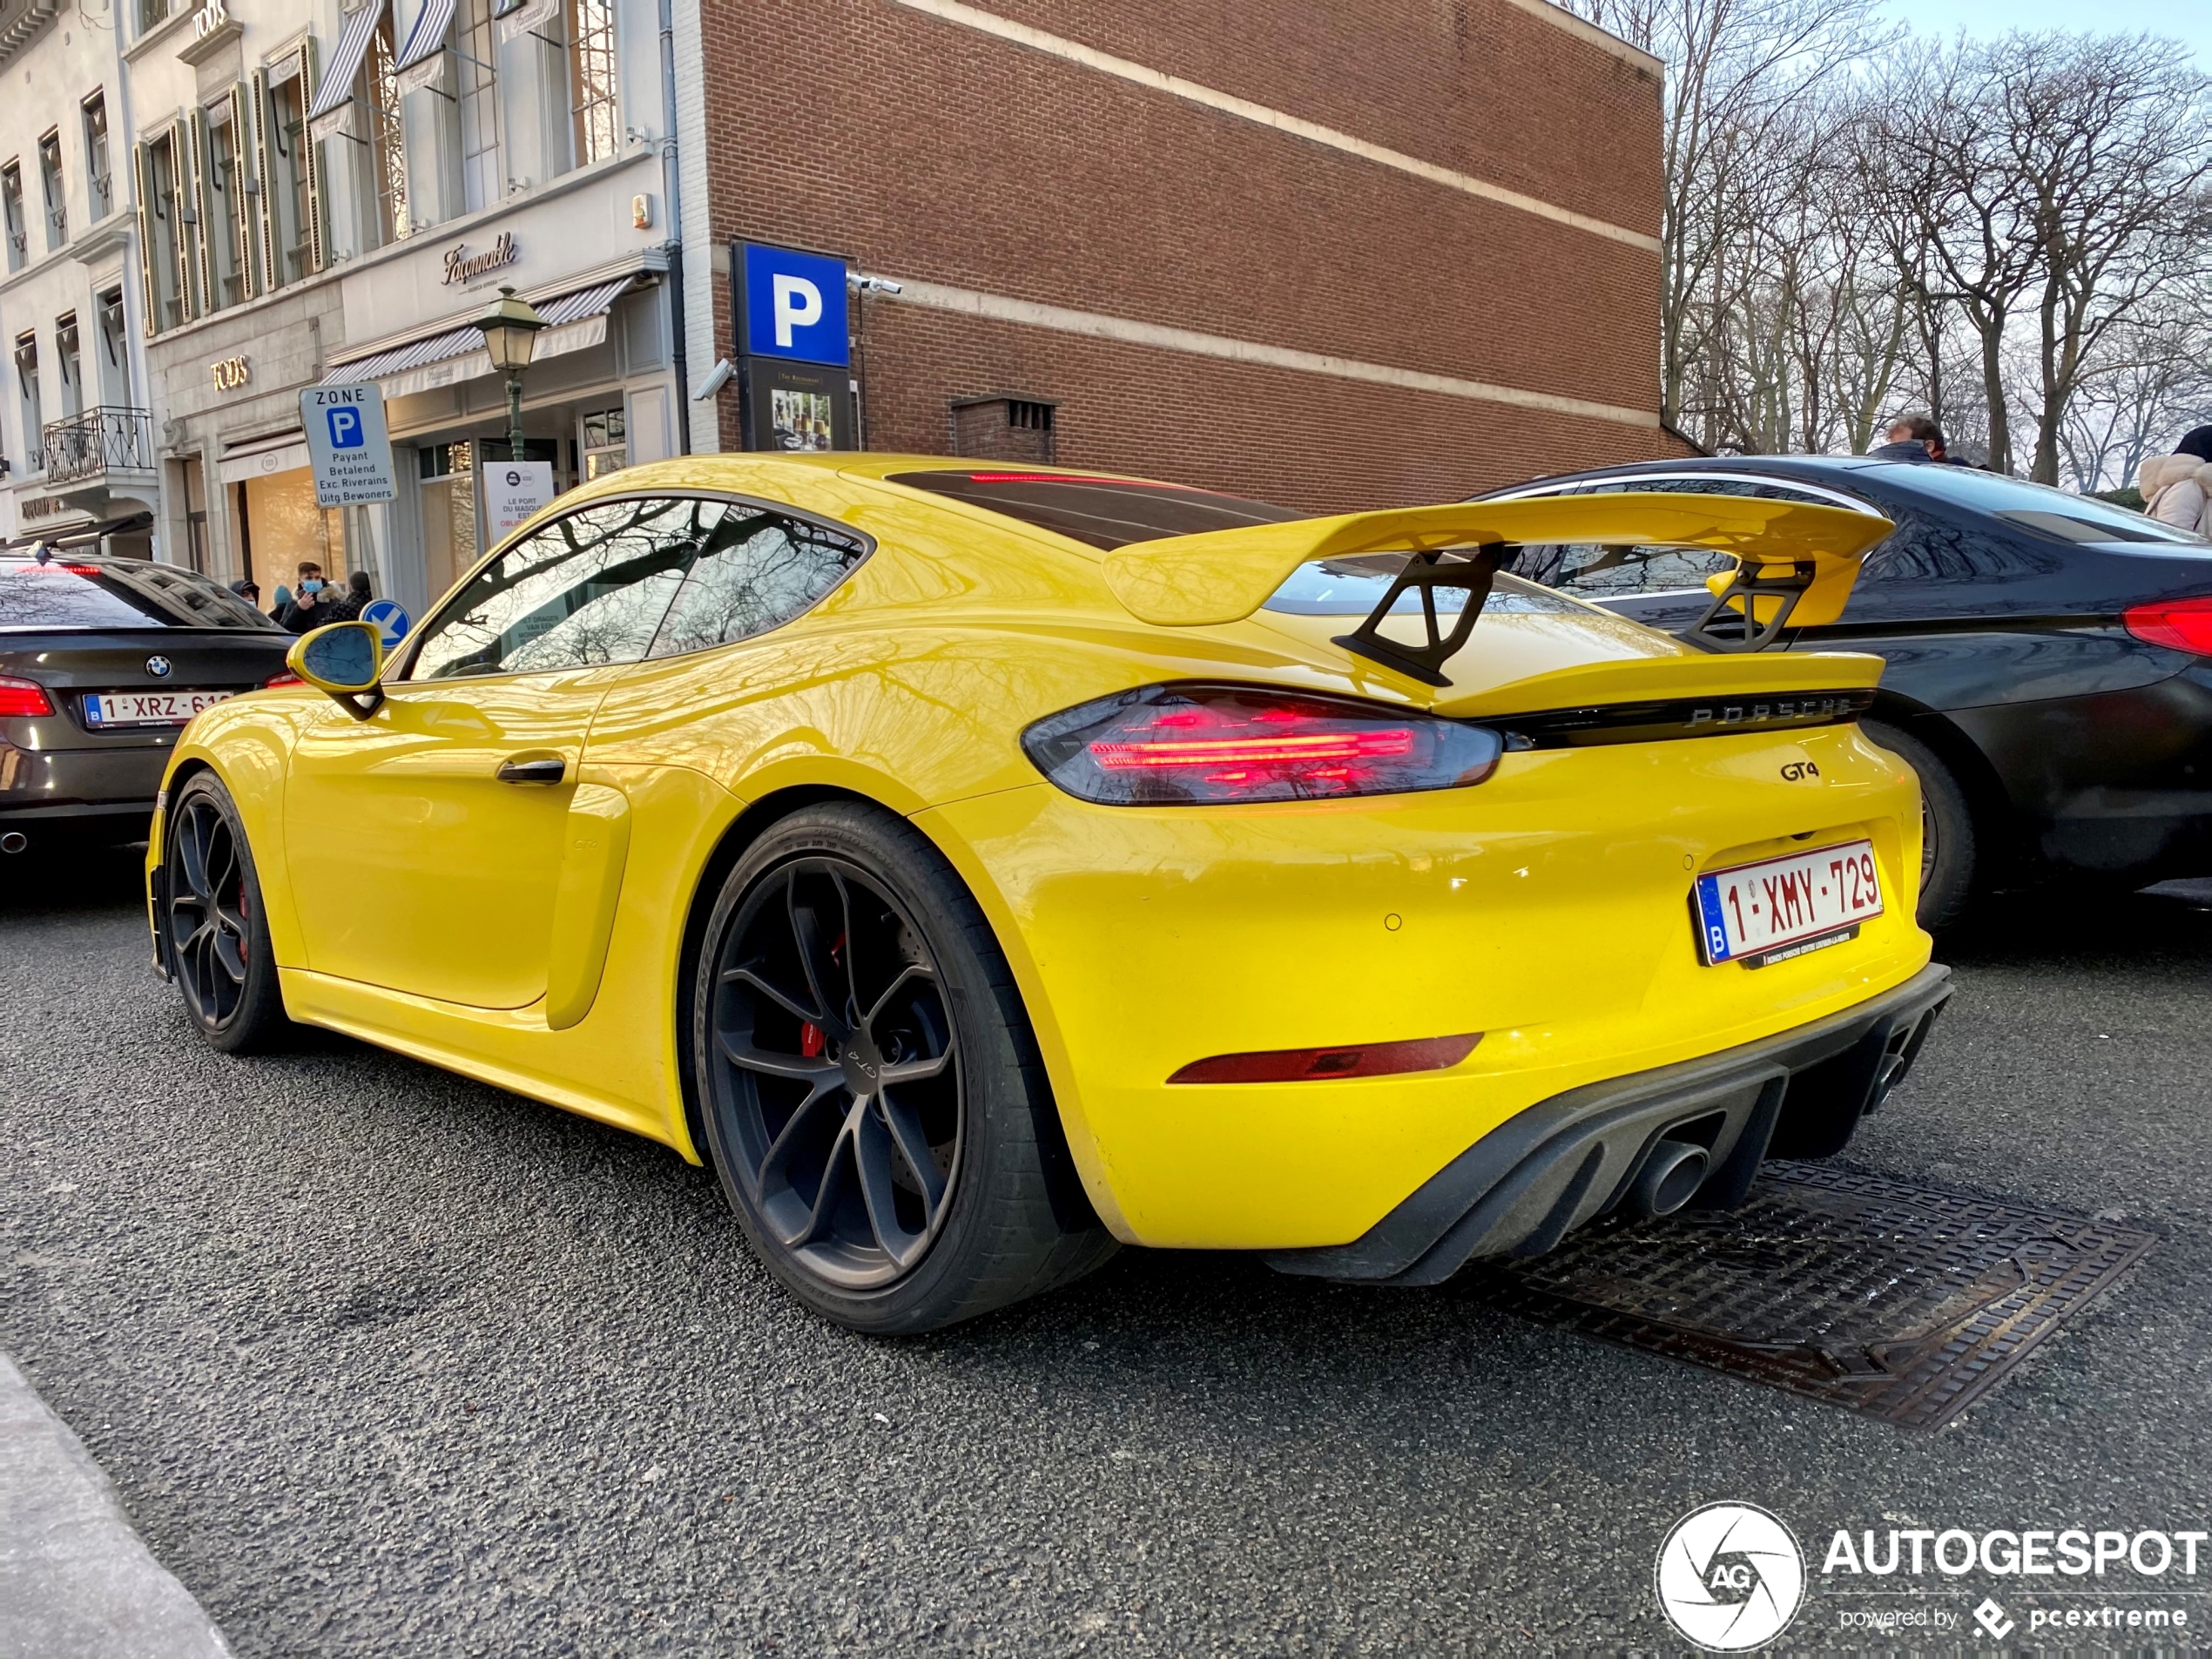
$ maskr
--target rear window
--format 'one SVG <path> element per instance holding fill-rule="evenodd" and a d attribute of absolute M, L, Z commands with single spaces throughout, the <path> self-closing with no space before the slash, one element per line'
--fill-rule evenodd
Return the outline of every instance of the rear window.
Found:
<path fill-rule="evenodd" d="M 1105 550 L 1153 539 L 1298 520 L 1310 515 L 1241 497 L 1182 486 L 1140 481 L 1009 470 L 931 470 L 894 475 L 887 481 L 948 496 Z"/>
<path fill-rule="evenodd" d="M 0 629 L 139 629 L 169 627 L 280 631 L 273 621 L 226 590 L 194 572 L 138 560 L 72 562 L 58 559 L 42 565 L 32 560 L 0 559 Z"/>
<path fill-rule="evenodd" d="M 1887 480 L 1959 507 L 1987 513 L 2014 525 L 2062 540 L 2082 543 L 2148 542 L 2204 546 L 2204 538 L 2114 504 L 2017 479 L 1956 465 L 1911 466 L 1900 467 L 1910 477 Z"/>

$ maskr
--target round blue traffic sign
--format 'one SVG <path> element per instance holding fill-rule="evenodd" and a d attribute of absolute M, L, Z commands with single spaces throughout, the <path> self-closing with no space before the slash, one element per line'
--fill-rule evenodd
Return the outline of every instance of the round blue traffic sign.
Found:
<path fill-rule="evenodd" d="M 372 601 L 362 609 L 360 618 L 378 627 L 383 649 L 388 652 L 404 639 L 411 624 L 408 611 L 395 600 L 384 598 Z"/>

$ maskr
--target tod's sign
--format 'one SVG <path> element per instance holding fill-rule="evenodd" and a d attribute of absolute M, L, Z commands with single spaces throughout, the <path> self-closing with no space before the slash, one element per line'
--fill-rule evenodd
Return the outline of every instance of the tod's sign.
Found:
<path fill-rule="evenodd" d="M 502 232 L 488 250 L 472 253 L 466 243 L 456 244 L 443 253 L 443 285 L 466 285 L 484 275 L 516 263 L 520 254 L 513 233 Z"/>

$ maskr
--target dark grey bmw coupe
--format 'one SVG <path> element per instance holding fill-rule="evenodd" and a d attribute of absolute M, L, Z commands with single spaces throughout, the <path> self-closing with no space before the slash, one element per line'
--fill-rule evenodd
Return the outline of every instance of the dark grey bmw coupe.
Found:
<path fill-rule="evenodd" d="M 2212 873 L 2212 543 L 2107 502 L 1956 465 L 1794 456 L 1706 459 L 1645 463 L 1556 476 L 1494 492 L 1485 499 L 1625 490 L 1740 494 L 1877 512 L 1897 526 L 1870 554 L 1839 621 L 1791 634 L 1790 648 L 1867 651 L 1888 660 L 1876 705 L 1862 726 L 1920 774 L 1927 830 L 1921 921 L 1932 928 L 1952 922 L 1989 884 L 2061 871 L 2129 885 Z M 1733 564 L 1730 555 L 1696 550 L 1556 546 L 1519 549 L 1516 572 L 1677 634 L 1693 628 L 1712 600 L 1703 580 Z"/>

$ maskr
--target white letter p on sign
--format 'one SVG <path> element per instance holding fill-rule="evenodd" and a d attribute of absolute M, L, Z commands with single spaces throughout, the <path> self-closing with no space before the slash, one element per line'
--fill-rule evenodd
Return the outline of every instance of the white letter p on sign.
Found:
<path fill-rule="evenodd" d="M 772 300 L 774 331 L 777 346 L 786 348 L 793 346 L 793 328 L 806 327 L 819 321 L 824 307 L 820 293 L 815 283 L 797 276 L 778 273 L 772 278 Z"/>

